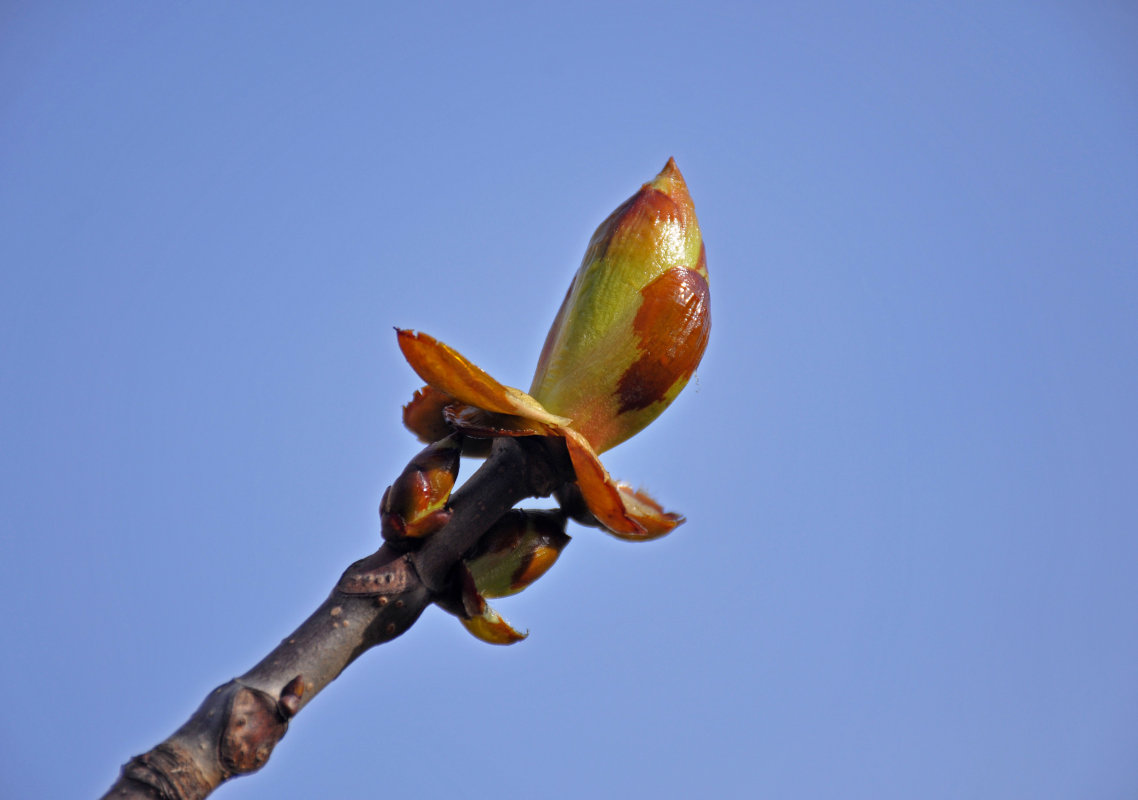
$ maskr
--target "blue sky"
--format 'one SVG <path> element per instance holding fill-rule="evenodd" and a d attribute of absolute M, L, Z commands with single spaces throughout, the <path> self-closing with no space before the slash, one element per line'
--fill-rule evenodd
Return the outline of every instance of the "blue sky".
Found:
<path fill-rule="evenodd" d="M 580 528 L 554 571 L 499 608 L 531 637 L 512 649 L 483 646 L 435 608 L 400 640 L 368 653 L 301 714 L 263 772 L 221 788 L 219 798 L 342 796 L 361 792 L 465 797 L 1110 798 L 1138 793 L 1138 100 L 1138 12 L 1126 2 L 462 5 L 431 4 L 15 3 L 0 9 L 0 517 L 2 521 L 0 677 L 9 691 L 0 725 L 0 795 L 56 798 L 99 795 L 124 761 L 172 732 L 211 688 L 246 670 L 319 604 L 345 566 L 377 545 L 379 496 L 418 447 L 399 424 L 399 407 L 419 384 L 396 350 L 392 326 L 420 328 L 454 345 L 503 381 L 526 387 L 548 326 L 596 224 L 674 155 L 688 180 L 706 239 L 715 325 L 699 376 L 661 420 L 605 457 L 610 470 L 687 514 L 688 523 L 663 541 L 635 546 Z"/>

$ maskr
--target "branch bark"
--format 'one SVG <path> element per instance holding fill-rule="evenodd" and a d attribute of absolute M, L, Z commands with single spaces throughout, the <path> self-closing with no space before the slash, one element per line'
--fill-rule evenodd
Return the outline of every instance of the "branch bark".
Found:
<path fill-rule="evenodd" d="M 543 438 L 497 439 L 486 462 L 451 498 L 452 519 L 415 553 L 400 553 L 387 544 L 347 568 L 326 600 L 296 630 L 248 672 L 214 689 L 184 725 L 162 743 L 129 761 L 104 798 L 134 798 L 150 800 L 201 800 L 228 779 L 260 770 L 285 732 L 291 718 L 353 661 L 369 649 L 396 638 L 410 628 L 435 597 L 447 591 L 451 569 L 497 519 L 524 498 L 549 495 L 573 477 L 565 455 Z"/>

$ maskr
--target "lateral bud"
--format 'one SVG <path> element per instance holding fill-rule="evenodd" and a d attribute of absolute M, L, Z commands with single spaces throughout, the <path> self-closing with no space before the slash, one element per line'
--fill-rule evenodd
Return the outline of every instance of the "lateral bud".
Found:
<path fill-rule="evenodd" d="M 461 444 L 457 435 L 452 435 L 428 446 L 415 456 L 396 480 L 385 492 L 380 505 L 382 537 L 388 541 L 418 540 L 437 531 L 450 519 L 451 512 L 446 505 L 458 474 L 461 450 Z"/>
<path fill-rule="evenodd" d="M 466 557 L 465 561 L 479 593 L 486 598 L 504 597 L 521 591 L 538 579 L 551 567 L 571 538 L 565 532 L 566 516 L 561 512 L 514 510 L 505 514 L 479 541 Z"/>

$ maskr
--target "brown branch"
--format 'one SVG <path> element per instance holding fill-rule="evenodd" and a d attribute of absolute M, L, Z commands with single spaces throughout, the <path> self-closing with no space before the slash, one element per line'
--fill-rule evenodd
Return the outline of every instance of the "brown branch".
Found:
<path fill-rule="evenodd" d="M 104 798 L 145 798 L 149 800 L 201 800 L 227 779 L 253 772 L 264 765 L 287 728 L 290 719 L 361 654 L 406 632 L 437 595 L 446 591 L 451 568 L 497 519 L 526 497 L 549 495 L 572 476 L 565 456 L 543 439 L 497 439 L 488 460 L 451 499 L 452 518 L 415 553 L 400 554 L 388 544 L 347 568 L 324 603 L 290 635 L 251 670 L 213 690 L 185 724 L 158 746 L 130 760 Z"/>

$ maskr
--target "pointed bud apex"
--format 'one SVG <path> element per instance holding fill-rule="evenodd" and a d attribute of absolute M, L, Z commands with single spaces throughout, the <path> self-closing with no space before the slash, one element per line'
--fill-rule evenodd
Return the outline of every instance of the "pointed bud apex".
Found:
<path fill-rule="evenodd" d="M 451 513 L 445 507 L 459 470 L 461 446 L 457 436 L 450 436 L 427 447 L 414 457 L 394 483 L 385 493 L 381 503 L 382 536 L 388 540 L 420 538 L 436 531 L 446 523 Z"/>
<path fill-rule="evenodd" d="M 703 242 L 690 195 L 674 160 L 669 160 L 660 174 L 610 215 L 595 233 L 546 340 L 529 393 L 551 413 L 572 419 L 573 428 L 584 435 L 597 453 L 609 449 L 642 429 L 667 407 L 691 377 L 706 348 L 710 329 L 708 276 Z"/>
<path fill-rule="evenodd" d="M 565 516 L 558 512 L 548 512 L 515 510 L 507 513 L 486 533 L 465 560 L 480 595 L 491 598 L 507 596 L 521 591 L 540 577 L 551 567 L 571 538 L 565 533 Z"/>

